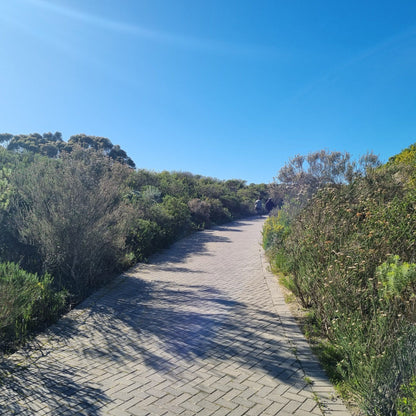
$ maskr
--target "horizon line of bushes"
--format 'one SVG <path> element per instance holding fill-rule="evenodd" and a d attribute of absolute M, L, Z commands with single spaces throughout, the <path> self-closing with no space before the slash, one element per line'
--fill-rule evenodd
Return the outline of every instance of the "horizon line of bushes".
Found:
<path fill-rule="evenodd" d="M 305 157 L 297 155 L 279 172 L 278 183 L 273 184 L 275 196 L 284 196 L 283 207 L 266 221 L 263 231 L 263 243 L 274 269 L 279 272 L 285 285 L 292 290 L 309 314 L 310 326 L 323 338 L 320 351 L 333 382 L 338 384 L 344 393 L 353 398 L 367 415 L 416 415 L 416 146 L 412 145 L 383 165 L 372 155 L 366 155 L 359 164 L 351 162 L 349 155 L 336 152 L 316 152 Z"/>
<path fill-rule="evenodd" d="M 43 326 L 77 303 L 117 274 L 138 262 L 146 261 L 152 254 L 192 232 L 254 214 L 254 202 L 258 197 L 266 201 L 268 189 L 265 184 L 247 184 L 242 180 L 235 179 L 224 181 L 185 172 L 155 172 L 134 168 L 126 153 L 108 141 L 93 136 L 77 135 L 78 139 L 70 141 L 70 150 L 66 149 L 60 136 L 47 133 L 42 136 L 37 134 L 14 136 L 3 134 L 0 139 L 7 140 L 7 148 L 0 146 L 0 351 L 11 351 L 32 330 Z M 46 141 L 58 143 L 59 152 L 52 151 Z M 123 158 L 113 156 L 110 151 L 115 148 Z"/>

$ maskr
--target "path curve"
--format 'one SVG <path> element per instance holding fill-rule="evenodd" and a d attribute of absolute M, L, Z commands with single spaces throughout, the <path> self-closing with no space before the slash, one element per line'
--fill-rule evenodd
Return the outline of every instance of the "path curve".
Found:
<path fill-rule="evenodd" d="M 150 264 L 137 266 L 86 300 L 28 346 L 1 363 L 4 372 L 7 368 L 8 374 L 0 388 L 0 414 L 37 415 L 204 415 L 329 415 L 345 416 L 349 414 L 316 361 L 286 306 L 274 276 L 267 271 L 260 243 L 263 219 L 249 219 L 194 234 L 154 257 Z"/>

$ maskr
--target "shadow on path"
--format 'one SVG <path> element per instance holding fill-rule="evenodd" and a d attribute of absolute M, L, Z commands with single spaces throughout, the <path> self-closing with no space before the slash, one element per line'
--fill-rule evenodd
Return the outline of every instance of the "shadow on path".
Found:
<path fill-rule="evenodd" d="M 95 345 L 88 345 L 80 349 L 80 354 L 88 360 L 103 358 L 122 365 L 137 364 L 141 363 L 162 373 L 174 373 L 180 361 L 185 362 L 190 366 L 195 362 L 202 360 L 225 361 L 231 359 L 242 364 L 247 368 L 259 368 L 275 379 L 286 381 L 291 377 L 296 378 L 290 382 L 304 386 L 303 375 L 297 374 L 294 355 L 288 364 L 293 368 L 283 365 L 287 360 L 289 347 L 281 336 L 273 336 L 282 332 L 282 326 L 276 314 L 230 299 L 213 287 L 200 285 L 182 285 L 172 282 L 164 282 L 160 281 L 148 282 L 130 276 L 108 297 L 102 298 L 90 312 L 85 322 L 98 333 L 93 336 L 99 339 Z M 87 340 L 90 336 L 89 330 L 80 330 L 78 322 L 67 322 L 64 336 Z"/>
<path fill-rule="evenodd" d="M 207 243 L 231 243 L 230 239 L 226 237 L 215 235 L 213 230 L 206 230 L 204 231 L 197 232 L 191 236 L 177 242 L 171 247 L 160 252 L 151 257 L 151 263 L 154 264 L 179 263 L 185 261 L 190 256 L 195 254 L 202 255 L 210 255 L 207 249 Z"/>
<path fill-rule="evenodd" d="M 86 383 L 78 381 L 76 373 L 70 367 L 61 365 L 60 361 L 34 362 L 29 359 L 30 365 L 24 366 L 15 364 L 6 359 L 0 363 L 0 374 L 4 374 L 0 380 L 0 415 L 28 415 L 32 416 L 41 412 L 46 407 L 51 414 L 64 414 L 77 415 L 81 414 L 96 415 L 100 414 L 99 409 L 109 401 L 104 392 L 99 389 L 90 386 Z"/>
<path fill-rule="evenodd" d="M 0 414 L 36 414 L 35 399 L 52 410 L 52 414 L 77 414 L 99 415 L 101 407 L 110 402 L 103 389 L 97 387 L 89 371 L 96 365 L 105 364 L 105 370 L 112 374 L 117 374 L 117 368 L 150 369 L 179 379 L 183 369 L 196 365 L 202 367 L 209 363 L 213 368 L 228 361 L 254 370 L 259 369 L 270 377 L 290 384 L 301 389 L 305 384 L 300 366 L 281 335 L 283 329 L 278 315 L 263 309 L 259 306 L 233 299 L 213 286 L 198 284 L 183 285 L 172 281 L 147 281 L 134 277 L 127 277 L 105 293 L 87 301 L 92 305 L 82 316 L 74 319 L 70 314 L 49 330 L 50 336 L 58 341 L 58 346 L 44 346 L 37 359 L 31 359 L 28 367 L 18 367 L 6 358 L 0 365 L 0 374 L 11 373 L 0 382 Z M 177 243 L 171 249 L 153 259 L 151 267 L 193 275 L 198 271 L 176 266 L 192 253 L 207 255 L 206 244 L 212 242 L 231 243 L 228 238 L 214 235 L 212 231 L 207 231 Z M 65 354 L 69 349 L 71 356 L 69 361 L 61 360 L 60 354 Z M 226 226 L 227 231 L 237 230 L 238 222 Z"/>

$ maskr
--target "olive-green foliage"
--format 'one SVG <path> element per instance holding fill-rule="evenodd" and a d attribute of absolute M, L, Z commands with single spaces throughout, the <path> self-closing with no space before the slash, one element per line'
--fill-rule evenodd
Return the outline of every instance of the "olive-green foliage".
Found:
<path fill-rule="evenodd" d="M 165 247 L 193 230 L 253 214 L 251 195 L 267 195 L 265 185 L 247 185 L 242 181 L 223 181 L 180 172 L 167 172 L 157 173 L 140 170 L 136 172 L 89 148 L 86 150 L 73 144 L 72 152 L 63 154 L 57 159 L 37 158 L 34 162 L 20 166 L 12 176 L 12 185 L 15 189 L 13 208 L 13 226 L 18 232 L 20 244 L 24 244 L 23 257 L 40 258 L 41 264 L 32 264 L 30 268 L 35 271 L 47 271 L 55 276 L 56 282 L 67 288 L 74 294 L 80 294 L 101 283 L 111 273 L 136 261 L 143 261 L 158 249 Z"/>
<path fill-rule="evenodd" d="M 265 200 L 268 196 L 266 185 L 247 184 L 240 180 L 223 181 L 183 172 L 155 172 L 131 169 L 134 164 L 121 149 L 105 138 L 82 135 L 72 136 L 67 143 L 63 141 L 60 133 L 17 135 L 0 134 L 0 142 L 10 150 L 0 147 L 0 262 L 15 262 L 28 272 L 47 275 L 39 281 L 63 302 L 59 290 L 64 289 L 68 292 L 67 301 L 71 304 L 78 302 L 92 290 L 106 282 L 111 276 L 139 261 L 144 261 L 155 252 L 193 231 L 254 214 L 254 201 L 258 198 Z M 21 304 L 27 304 L 26 316 L 36 316 L 37 322 L 48 319 L 46 312 L 49 308 L 53 312 L 53 302 L 33 289 L 22 290 L 18 280 L 11 280 L 10 285 L 0 295 L 0 305 L 7 305 L 7 318 L 21 315 Z M 26 329 L 32 328 L 32 324 L 11 323 L 4 318 L 1 327 L 7 329 L 9 341 L 22 339 Z M 24 297 L 20 298 L 14 294 L 20 291 Z M 36 308 L 45 312 L 34 313 Z M 6 344 L 0 342 L 0 350 Z M 7 299 L 6 292 L 13 297 Z M 14 296 L 17 303 L 10 301 Z"/>
<path fill-rule="evenodd" d="M 9 350 L 26 336 L 28 331 L 38 328 L 46 323 L 50 322 L 58 316 L 63 310 L 66 296 L 65 292 L 56 292 L 52 290 L 52 279 L 50 275 L 45 275 L 41 277 L 35 274 L 31 274 L 23 270 L 15 264 L 11 263 L 0 263 L 0 350 Z"/>
<path fill-rule="evenodd" d="M 414 293 L 413 280 L 414 266 L 398 265 L 398 257 L 391 257 L 392 252 L 407 261 L 414 262 L 414 252 L 412 248 L 415 240 L 416 218 L 413 207 L 414 193 L 397 183 L 396 171 L 387 169 L 374 172 L 348 186 L 321 190 L 292 225 L 292 232 L 283 245 L 289 260 L 291 275 L 303 304 L 314 309 L 322 329 L 332 342 L 339 347 L 344 358 L 339 367 L 351 389 L 358 395 L 362 405 L 369 414 L 387 414 L 392 411 L 398 386 L 393 377 L 386 385 L 387 373 L 392 374 L 392 363 L 399 348 L 398 341 L 408 331 L 407 326 L 414 320 L 414 302 L 412 297 L 404 295 Z M 408 351 L 402 356 L 413 360 Z"/>
<path fill-rule="evenodd" d="M 132 174 L 129 180 L 129 184 L 134 194 L 133 200 L 137 209 L 141 211 L 141 218 L 150 221 L 153 228 L 159 230 L 159 237 L 151 239 L 151 247 L 163 247 L 180 237 L 196 229 L 201 229 L 216 224 L 221 224 L 231 220 L 254 214 L 253 205 L 256 198 L 260 195 L 266 200 L 267 194 L 266 185 L 257 185 L 251 184 L 247 186 L 244 181 L 238 180 L 221 181 L 213 178 L 204 177 L 186 172 L 165 172 L 158 173 L 140 170 Z"/>
<path fill-rule="evenodd" d="M 156 219 L 161 228 L 163 229 L 167 239 L 167 243 L 172 243 L 176 239 L 184 236 L 189 232 L 191 223 L 190 222 L 190 217 L 191 217 L 189 209 L 186 203 L 179 198 L 171 195 L 167 195 L 163 198 L 163 202 L 159 206 L 158 214 Z"/>
<path fill-rule="evenodd" d="M 132 254 L 132 261 L 144 261 L 150 257 L 156 250 L 164 246 L 164 232 L 156 222 L 148 219 L 138 218 L 132 225 L 132 228 L 127 238 L 126 244 Z"/>
<path fill-rule="evenodd" d="M 416 265 L 405 262 L 400 262 L 399 256 L 395 255 L 388 263 L 384 263 L 377 268 L 376 273 L 376 277 L 380 286 L 379 291 L 387 301 L 392 301 L 397 298 L 401 302 L 406 301 L 410 298 L 414 299 L 416 290 Z"/>
<path fill-rule="evenodd" d="M 264 225 L 263 230 L 263 246 L 266 250 L 274 247 L 278 247 L 282 244 L 289 232 L 289 225 L 287 221 L 285 221 L 284 215 L 284 211 L 280 210 L 276 216 L 272 216 L 267 219 Z"/>
<path fill-rule="evenodd" d="M 317 192 L 299 207 L 294 199 L 287 199 L 277 218 L 268 220 L 265 225 L 264 242 L 274 265 L 284 269 L 296 294 L 305 307 L 313 310 L 317 325 L 330 342 L 333 357 L 342 357 L 337 364 L 334 375 L 337 380 L 341 378 L 367 414 L 374 415 L 397 414 L 401 386 L 406 385 L 416 374 L 416 332 L 415 328 L 416 288 L 416 253 L 414 249 L 416 241 L 416 190 L 410 178 L 414 177 L 415 169 L 413 164 L 391 163 L 355 176 L 350 183 L 332 183 L 318 188 Z M 285 225 L 281 218 L 286 213 L 289 220 Z"/>
<path fill-rule="evenodd" d="M 191 219 L 194 224 L 199 228 L 203 228 L 210 225 L 211 218 L 211 204 L 206 200 L 202 200 L 198 198 L 192 198 L 188 203 L 188 207 L 190 211 L 191 215 Z"/>
<path fill-rule="evenodd" d="M 312 152 L 307 155 L 297 155 L 288 161 L 279 171 L 275 182 L 270 185 L 270 192 L 276 206 L 281 206 L 284 201 L 287 209 L 290 207 L 291 213 L 291 217 L 295 218 L 300 211 L 316 193 L 320 189 L 330 186 L 335 186 L 350 183 L 355 179 L 364 176 L 367 170 L 380 166 L 380 163 L 376 155 L 369 153 L 361 157 L 358 161 L 352 160 L 348 152 L 342 152 L 321 150 L 320 151 Z"/>
<path fill-rule="evenodd" d="M 388 165 L 403 165 L 401 164 L 414 166 L 416 163 L 416 144 L 412 144 L 407 148 L 401 151 L 400 153 L 389 158 Z"/>
<path fill-rule="evenodd" d="M 7 232 L 5 228 L 5 217 L 7 216 L 10 204 L 10 199 L 12 195 L 12 188 L 10 182 L 10 177 L 12 173 L 12 169 L 4 165 L 0 169 L 0 235 L 3 235 L 0 238 L 0 254 L 4 246 L 5 240 L 4 238 Z"/>
<path fill-rule="evenodd" d="M 23 154 L 17 154 L 7 151 L 0 146 L 0 261 L 5 259 L 17 262 L 25 266 L 31 263 L 32 269 L 36 269 L 35 263 L 39 263 L 30 259 L 31 255 L 28 255 L 31 250 L 19 240 L 17 231 L 12 223 L 14 215 L 11 202 L 15 191 L 12 182 L 12 177 L 19 168 L 34 163 L 35 156 L 29 153 Z"/>
<path fill-rule="evenodd" d="M 86 158 L 84 151 L 80 150 L 71 153 L 59 160 L 43 159 L 19 170 L 14 176 L 12 182 L 16 190 L 14 200 L 14 221 L 22 241 L 36 248 L 42 261 L 43 269 L 53 275 L 58 283 L 76 295 L 83 293 L 103 282 L 111 273 L 117 270 L 123 249 L 129 212 L 127 205 L 123 203 L 121 196 L 125 182 L 130 170 L 123 165 L 111 163 L 110 159 L 97 153 Z"/>
<path fill-rule="evenodd" d="M 2 167 L 0 171 L 0 210 L 5 210 L 8 208 L 10 201 L 10 197 L 12 193 L 11 187 L 9 179 L 12 173 L 12 172 L 11 168 L 3 167 Z"/>
<path fill-rule="evenodd" d="M 228 208 L 223 203 L 220 199 L 210 198 L 206 200 L 209 204 L 210 209 L 209 213 L 211 221 L 216 224 L 220 224 L 228 222 L 233 219 L 241 217 L 241 211 L 233 212 Z M 251 211 L 246 210 L 246 216 Z M 234 212 L 234 216 L 233 215 Z"/>
<path fill-rule="evenodd" d="M 37 133 L 14 135 L 6 133 L 0 134 L 0 143 L 6 145 L 8 150 L 15 152 L 30 152 L 46 156 L 52 158 L 59 158 L 63 153 L 71 152 L 79 146 L 86 150 L 92 150 L 106 155 L 116 161 L 134 168 L 135 166 L 133 161 L 119 145 L 113 145 L 111 141 L 107 138 L 80 134 L 71 136 L 66 143 L 62 138 L 62 134 L 58 132 L 53 133 L 49 132 L 42 135 Z"/>
<path fill-rule="evenodd" d="M 129 199 L 137 214 L 134 224 L 130 228 L 130 232 L 127 241 L 128 252 L 132 254 L 134 260 L 143 261 L 158 249 L 167 246 L 177 239 L 191 232 L 253 214 L 253 202 L 259 195 L 266 200 L 267 194 L 267 185 L 246 185 L 244 181 L 236 180 L 222 181 L 185 172 L 165 172 L 158 173 L 141 170 L 132 173 L 128 181 L 130 189 Z"/>
<path fill-rule="evenodd" d="M 401 385 L 400 390 L 399 397 L 397 401 L 397 416 L 416 416 L 416 377 L 413 377 L 408 383 Z"/>
<path fill-rule="evenodd" d="M 25 134 L 18 135 L 2 134 L 1 137 L 8 137 L 4 141 L 7 145 L 8 150 L 17 152 L 28 151 L 44 155 L 50 157 L 57 157 L 60 152 L 65 148 L 66 144 L 62 139 L 61 133 L 57 132 L 54 134 L 50 133 L 46 133 L 42 135 L 35 133 L 24 135 Z"/>

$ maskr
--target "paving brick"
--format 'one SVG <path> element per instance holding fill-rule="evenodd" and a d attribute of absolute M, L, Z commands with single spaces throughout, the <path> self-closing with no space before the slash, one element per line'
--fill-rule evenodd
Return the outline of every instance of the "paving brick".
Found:
<path fill-rule="evenodd" d="M 268 272 L 260 244 L 263 219 L 248 219 L 194 234 L 153 257 L 149 263 L 138 265 L 92 296 L 20 351 L 4 360 L 14 377 L 8 377 L 0 392 L 0 408 L 11 414 L 31 415 L 92 414 L 115 416 L 154 415 L 249 416 L 294 414 L 300 416 L 322 414 L 312 397 L 314 392 L 331 415 L 344 416 L 348 413 L 334 391 L 287 308 L 275 277 Z M 312 387 L 303 382 L 306 375 L 313 381 Z"/>
<path fill-rule="evenodd" d="M 269 405 L 261 404 L 255 404 L 255 406 L 251 407 L 247 412 L 246 414 L 250 416 L 258 416 L 264 414 L 265 411 Z"/>
<path fill-rule="evenodd" d="M 219 408 L 218 410 L 211 414 L 211 416 L 224 416 L 229 415 L 230 411 L 230 409 L 222 407 L 223 408 Z"/>
<path fill-rule="evenodd" d="M 302 403 L 305 401 L 305 398 L 302 396 L 293 392 L 294 391 L 288 390 L 283 394 L 283 398 L 284 397 L 290 400 L 295 401 Z"/>
<path fill-rule="evenodd" d="M 229 400 L 223 399 L 225 398 L 220 398 L 214 403 L 229 409 L 234 409 L 239 405 Z"/>
<path fill-rule="evenodd" d="M 177 397 L 170 402 L 174 405 L 180 405 L 188 400 L 191 396 L 189 393 L 183 393 Z"/>
<path fill-rule="evenodd" d="M 264 414 L 267 415 L 277 415 L 285 405 L 285 403 L 281 403 L 273 402 L 269 407 L 265 409 Z"/>
<path fill-rule="evenodd" d="M 199 412 L 203 409 L 200 405 L 194 403 L 189 400 L 188 401 L 181 403 L 181 405 L 180 406 L 187 410 L 189 410 L 193 412 L 193 414 L 197 414 Z"/>
<path fill-rule="evenodd" d="M 297 409 L 294 414 L 296 416 L 311 416 L 312 413 L 313 415 L 312 411 L 306 411 L 301 409 Z M 319 410 L 319 413 L 314 413 L 317 414 L 322 415 L 322 414 Z"/>
<path fill-rule="evenodd" d="M 128 409 L 128 414 L 131 416 L 146 416 L 151 414 L 149 410 L 140 406 L 134 406 Z"/>
<path fill-rule="evenodd" d="M 210 410 L 212 413 L 218 410 L 221 407 L 217 404 L 215 404 L 205 399 L 202 400 L 198 402 L 198 404 L 203 410 L 198 413 L 204 413 L 204 411 L 208 413 L 209 413 Z"/>
<path fill-rule="evenodd" d="M 248 411 L 249 409 L 243 406 L 238 406 L 238 407 L 234 409 L 229 413 L 228 412 L 228 416 L 240 416 L 245 415 Z"/>
<path fill-rule="evenodd" d="M 300 408 L 301 403 L 300 403 L 296 401 L 289 401 L 283 408 L 282 410 L 286 412 L 293 413 L 298 409 Z"/>
<path fill-rule="evenodd" d="M 239 396 L 234 398 L 233 397 L 232 401 L 238 404 L 246 407 L 249 408 L 253 407 L 256 403 L 252 401 Z"/>
<path fill-rule="evenodd" d="M 301 410 L 309 412 L 313 411 L 317 406 L 317 402 L 315 400 L 311 399 L 307 399 L 307 400 L 302 403 L 302 405 L 298 408 Z"/>

